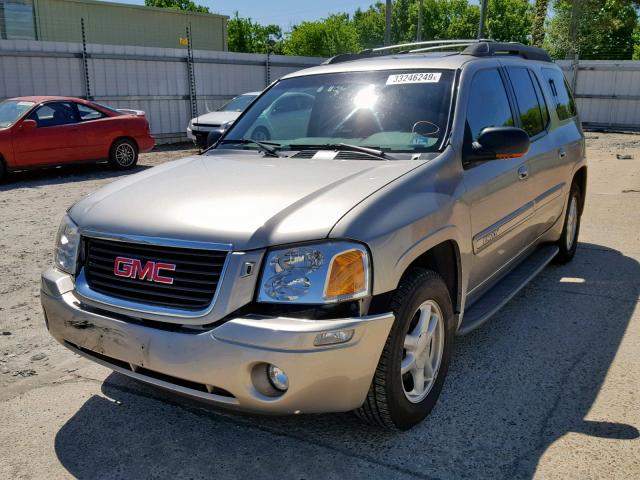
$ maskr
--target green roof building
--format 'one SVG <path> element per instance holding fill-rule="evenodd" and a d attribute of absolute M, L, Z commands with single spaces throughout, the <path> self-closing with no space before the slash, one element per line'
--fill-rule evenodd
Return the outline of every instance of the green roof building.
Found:
<path fill-rule="evenodd" d="M 176 10 L 89 0 L 0 0 L 0 39 L 19 39 L 78 43 L 82 41 L 81 18 L 85 21 L 86 43 L 171 48 L 181 48 L 181 38 L 185 38 L 187 26 L 191 26 L 193 49 L 202 50 L 227 51 L 227 17 L 222 15 L 188 12 Z"/>

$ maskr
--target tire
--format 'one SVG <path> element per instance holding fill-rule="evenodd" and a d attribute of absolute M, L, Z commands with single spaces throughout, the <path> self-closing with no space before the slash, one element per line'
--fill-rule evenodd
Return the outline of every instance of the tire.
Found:
<path fill-rule="evenodd" d="M 364 403 L 355 412 L 360 419 L 367 423 L 395 430 L 406 430 L 421 422 L 432 410 L 440 394 L 451 359 L 455 330 L 453 308 L 447 287 L 441 277 L 433 271 L 421 269 L 413 269 L 405 277 L 391 299 L 390 307 L 396 318 L 383 350 L 368 393 Z M 416 333 L 425 304 L 430 309 L 431 315 L 423 315 L 429 318 L 429 324 L 433 323 L 433 312 L 441 316 L 428 339 L 428 331 L 419 336 L 415 344 L 424 346 L 424 353 L 429 360 L 429 355 L 436 357 L 441 354 L 439 364 L 431 364 L 434 372 L 431 382 L 425 382 L 425 390 L 418 396 L 413 373 L 401 373 L 402 364 L 409 364 L 408 333 Z M 426 367 L 419 367 L 416 361 L 416 370 L 426 372 Z M 414 352 L 419 350 L 415 347 L 410 347 Z M 413 358 L 420 358 L 419 354 Z"/>
<path fill-rule="evenodd" d="M 562 233 L 560 238 L 556 243 L 559 249 L 558 253 L 554 259 L 554 263 L 559 264 L 565 264 L 572 260 L 576 252 L 580 227 L 581 215 L 580 216 L 581 193 L 580 187 L 575 183 L 573 183 L 569 195 Z"/>
<path fill-rule="evenodd" d="M 4 181 L 6 180 L 8 173 L 6 166 L 2 157 L 0 155 L 0 184 L 5 182 Z"/>
<path fill-rule="evenodd" d="M 271 136 L 269 131 L 265 127 L 259 126 L 252 131 L 251 135 L 251 139 L 259 141 L 267 141 L 271 139 Z"/>
<path fill-rule="evenodd" d="M 128 170 L 133 168 L 136 166 L 138 159 L 138 149 L 136 144 L 132 140 L 126 139 L 119 139 L 113 143 L 110 150 L 109 161 L 114 168 L 122 170 Z"/>

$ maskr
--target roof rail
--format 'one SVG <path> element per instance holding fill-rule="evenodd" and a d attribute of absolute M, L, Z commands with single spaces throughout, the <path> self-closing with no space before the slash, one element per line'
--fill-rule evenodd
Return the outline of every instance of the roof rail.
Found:
<path fill-rule="evenodd" d="M 545 50 L 515 42 L 498 42 L 488 39 L 452 39 L 448 40 L 435 40 L 405 43 L 363 50 L 358 53 L 350 53 L 337 55 L 322 63 L 331 64 L 371 57 L 395 54 L 392 50 L 405 49 L 395 53 L 396 54 L 415 53 L 432 51 L 450 48 L 466 47 L 461 54 L 479 57 L 502 55 L 517 55 L 527 59 L 549 62 L 553 62 Z"/>
<path fill-rule="evenodd" d="M 469 45 L 461 54 L 479 57 L 502 55 L 516 55 L 526 59 L 548 62 L 553 62 L 549 55 L 544 49 L 530 46 L 515 42 L 480 42 L 478 43 Z"/>

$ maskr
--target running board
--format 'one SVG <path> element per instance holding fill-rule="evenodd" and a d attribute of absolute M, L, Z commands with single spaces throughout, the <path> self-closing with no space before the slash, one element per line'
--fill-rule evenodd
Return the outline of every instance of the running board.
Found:
<path fill-rule="evenodd" d="M 464 335 L 476 329 L 486 322 L 549 264 L 559 251 L 556 245 L 544 245 L 536 250 L 496 284 L 464 313 L 463 321 L 458 330 L 457 335 Z"/>

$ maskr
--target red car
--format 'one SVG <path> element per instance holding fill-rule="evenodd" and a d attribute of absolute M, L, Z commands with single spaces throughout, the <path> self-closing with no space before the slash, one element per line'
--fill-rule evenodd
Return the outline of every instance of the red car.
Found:
<path fill-rule="evenodd" d="M 149 152 L 156 144 L 150 134 L 148 122 L 143 112 L 128 110 L 120 111 L 78 98 L 45 96 L 33 96 L 8 99 L 0 103 L 0 179 L 8 171 L 79 162 L 108 160 L 115 168 L 128 169 L 135 167 L 139 152 Z"/>

